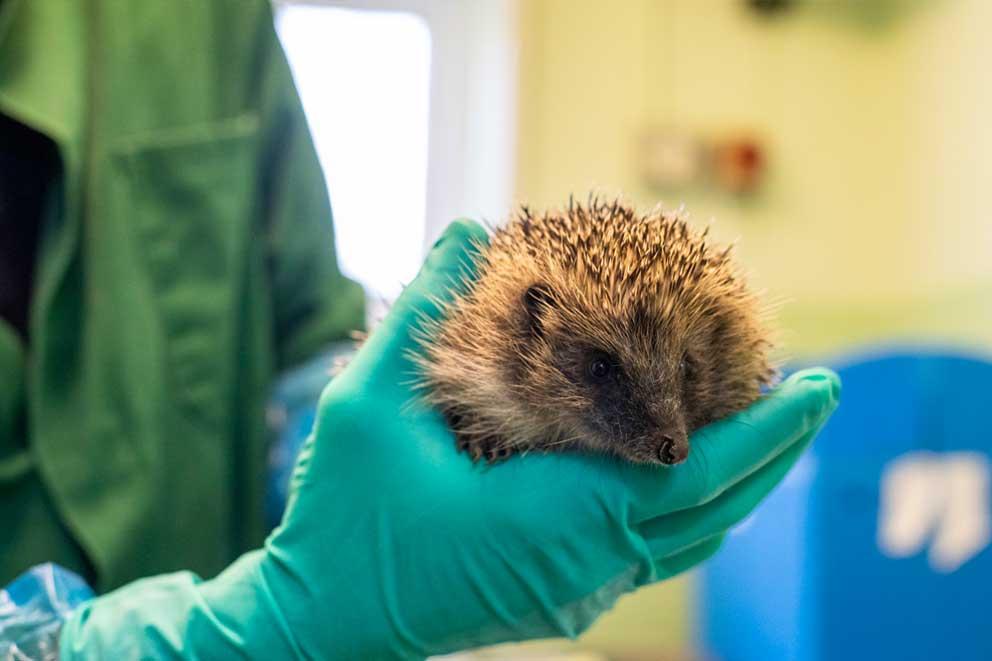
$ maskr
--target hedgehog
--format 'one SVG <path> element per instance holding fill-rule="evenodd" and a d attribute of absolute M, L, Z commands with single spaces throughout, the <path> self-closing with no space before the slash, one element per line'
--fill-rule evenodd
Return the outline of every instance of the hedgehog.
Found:
<path fill-rule="evenodd" d="M 491 230 L 489 244 L 477 246 L 474 273 L 442 308 L 438 320 L 423 320 L 413 357 L 418 371 L 417 384 L 427 401 L 445 415 L 460 448 L 475 461 L 498 462 L 524 452 L 583 451 L 612 455 L 634 463 L 675 465 L 688 457 L 691 432 L 751 405 L 777 375 L 769 357 L 773 344 L 765 322 L 768 312 L 731 258 L 731 248 L 712 245 L 706 231 L 695 231 L 682 216 L 659 208 L 640 214 L 628 202 L 591 196 L 584 205 L 571 200 L 564 209 L 535 214 L 525 205 L 504 225 Z"/>

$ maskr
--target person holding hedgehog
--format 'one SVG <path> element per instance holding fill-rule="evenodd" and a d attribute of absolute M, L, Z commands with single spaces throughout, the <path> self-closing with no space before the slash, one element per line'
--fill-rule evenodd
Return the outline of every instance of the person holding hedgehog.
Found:
<path fill-rule="evenodd" d="M 285 518 L 260 550 L 249 552 L 212 580 L 184 572 L 145 579 L 84 604 L 68 621 L 61 636 L 62 658 L 245 658 L 412 659 L 495 643 L 580 634 L 627 592 L 679 574 L 716 553 L 728 528 L 743 519 L 786 475 L 839 402 L 839 380 L 827 369 L 797 372 L 748 409 L 697 430 L 686 462 L 673 468 L 622 461 L 591 453 L 546 453 L 514 458 L 494 467 L 472 462 L 459 453 L 450 428 L 439 410 L 414 404 L 414 385 L 409 382 L 423 322 L 437 319 L 458 288 L 473 281 L 474 253 L 489 241 L 486 232 L 475 223 L 460 221 L 449 226 L 410 285 L 345 370 L 330 383 L 321 397 L 315 426 L 298 459 Z"/>
<path fill-rule="evenodd" d="M 283 521 L 264 541 L 223 569 L 230 556 L 250 546 L 260 513 L 232 499 L 257 495 L 249 482 L 224 490 L 219 476 L 259 467 L 248 459 L 265 371 L 307 356 L 317 345 L 358 322 L 361 294 L 337 272 L 323 181 L 265 0 L 198 3 L 0 2 L 0 130 L 19 137 L 0 146 L 5 187 L 22 207 L 0 205 L 0 221 L 10 220 L 0 251 L 0 275 L 38 273 L 40 300 L 28 315 L 27 288 L 2 290 L 0 326 L 0 442 L 21 442 L 29 397 L 32 441 L 43 438 L 47 449 L 0 454 L 7 567 L 55 559 L 85 573 L 87 551 L 100 550 L 98 587 L 113 589 L 73 610 L 57 641 L 61 659 L 410 659 L 502 642 L 579 635 L 624 594 L 686 571 L 716 553 L 727 530 L 742 519 L 782 480 L 837 405 L 841 385 L 829 370 L 800 371 L 757 400 L 768 373 L 751 300 L 721 256 L 672 217 L 652 216 L 619 238 L 606 220 L 629 215 L 625 207 L 579 206 L 564 214 L 521 217 L 491 236 L 474 222 L 456 221 L 437 242 L 416 277 L 344 371 L 323 392 L 312 431 L 297 461 Z M 172 342 L 169 359 L 201 355 L 166 371 L 154 358 L 168 330 L 187 340 L 224 327 L 227 316 L 201 315 L 231 290 L 242 292 L 224 312 L 244 314 L 236 348 L 212 342 Z M 42 226 L 22 222 L 30 214 L 46 220 L 38 269 L 24 268 L 13 239 L 33 243 Z M 159 269 L 157 300 L 139 294 L 137 246 Z M 669 305 L 634 305 L 658 294 L 672 295 L 674 280 L 625 256 L 631 250 L 679 277 Z M 267 211 L 265 246 L 249 241 L 249 209 Z M 52 476 L 73 477 L 75 497 L 50 498 Z M 494 341 L 469 375 L 464 361 L 481 337 Z M 196 54 L 214 53 L 213 33 L 226 35 L 216 63 L 195 60 Z M 236 369 L 216 368 L 218 353 L 242 358 Z M 231 389 L 203 387 L 205 375 L 225 377 Z M 29 359 L 19 330 L 34 328 Z M 258 159 L 271 171 L 252 187 Z M 179 379 L 175 403 L 159 391 Z M 237 245 L 244 260 L 216 258 Z M 112 43 L 130 55 L 118 61 L 107 53 Z M 58 549 L 57 557 L 34 557 L 36 549 Z M 237 409 L 239 416 L 224 417 L 219 401 Z M 723 304 L 698 305 L 719 290 Z M 211 90 L 209 102 L 183 90 Z M 125 193 L 115 206 L 100 195 Z M 647 319 L 665 320 L 664 336 Z"/>

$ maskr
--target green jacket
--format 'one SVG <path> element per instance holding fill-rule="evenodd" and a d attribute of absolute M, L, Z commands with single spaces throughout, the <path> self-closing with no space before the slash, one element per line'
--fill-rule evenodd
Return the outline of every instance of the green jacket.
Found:
<path fill-rule="evenodd" d="M 34 563 L 53 559 L 90 575 L 102 590 L 154 573 L 187 568 L 209 576 L 264 537 L 262 494 L 265 482 L 264 401 L 275 372 L 301 362 L 362 323 L 363 292 L 338 272 L 326 189 L 288 67 L 276 37 L 268 0 L 0 0 L 0 111 L 50 136 L 60 148 L 62 177 L 46 208 L 31 314 L 29 353 L 9 330 L 0 328 L 0 584 Z"/>

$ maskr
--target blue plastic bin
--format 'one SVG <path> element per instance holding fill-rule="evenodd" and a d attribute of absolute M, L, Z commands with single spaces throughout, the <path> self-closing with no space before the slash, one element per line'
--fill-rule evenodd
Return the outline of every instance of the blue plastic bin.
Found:
<path fill-rule="evenodd" d="M 882 470 L 889 462 L 913 451 L 949 452 L 976 451 L 987 455 L 992 447 L 992 363 L 973 357 L 932 353 L 893 353 L 866 357 L 836 366 L 844 385 L 841 405 L 800 464 L 752 517 L 729 536 L 723 549 L 700 572 L 698 608 L 698 640 L 704 658 L 728 661 L 827 660 L 992 659 L 992 626 L 988 623 L 992 596 L 992 555 L 985 548 L 950 574 L 935 571 L 928 561 L 926 547 L 912 557 L 890 558 L 881 551 L 877 540 Z"/>

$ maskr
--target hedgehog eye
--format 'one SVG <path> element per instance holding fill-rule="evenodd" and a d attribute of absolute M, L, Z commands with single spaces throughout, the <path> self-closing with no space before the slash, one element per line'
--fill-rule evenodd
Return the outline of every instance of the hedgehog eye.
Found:
<path fill-rule="evenodd" d="M 602 382 L 613 376 L 615 369 L 615 364 L 609 355 L 602 352 L 597 352 L 592 355 L 587 364 L 586 370 L 590 378 L 595 382 Z"/>

